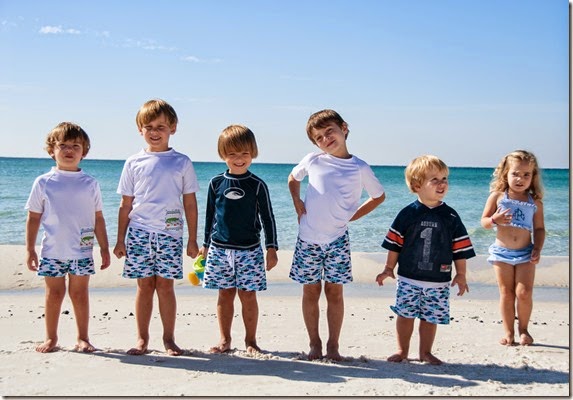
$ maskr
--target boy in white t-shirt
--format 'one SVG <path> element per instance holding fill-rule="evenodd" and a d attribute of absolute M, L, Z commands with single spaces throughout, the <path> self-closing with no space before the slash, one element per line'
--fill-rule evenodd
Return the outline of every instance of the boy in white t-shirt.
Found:
<path fill-rule="evenodd" d="M 350 249 L 347 227 L 349 221 L 356 220 L 371 212 L 384 201 L 385 195 L 383 187 L 368 164 L 347 152 L 346 139 L 349 132 L 347 124 L 338 113 L 332 110 L 322 110 L 310 116 L 306 129 L 308 137 L 323 152 L 309 154 L 293 169 L 288 179 L 288 184 L 299 222 L 299 232 L 289 276 L 295 281 L 303 284 L 303 297 L 302 301 L 303 315 L 310 341 L 309 360 L 322 358 L 322 343 L 319 332 L 319 301 L 322 289 L 322 280 L 325 280 L 324 289 L 328 306 L 327 316 L 329 331 L 329 336 L 326 348 L 326 357 L 331 360 L 338 361 L 342 360 L 339 350 L 339 339 L 344 315 L 343 285 L 352 281 Z M 300 197 L 300 183 L 307 174 L 309 179 L 304 203 Z M 360 204 L 361 195 L 364 188 L 370 197 L 364 203 Z"/>
<path fill-rule="evenodd" d="M 44 277 L 46 290 L 45 309 L 46 341 L 35 348 L 39 352 L 45 353 L 57 350 L 58 337 L 57 333 L 60 311 L 66 292 L 66 274 L 69 279 L 69 294 L 73 307 L 78 332 L 76 350 L 82 352 L 93 352 L 96 348 L 90 343 L 88 334 L 89 318 L 89 297 L 88 288 L 90 275 L 95 274 L 93 255 L 94 236 L 99 244 L 102 263 L 100 268 L 105 270 L 110 264 L 110 255 L 105 223 L 102 210 L 102 201 L 100 188 L 98 182 L 79 168 L 79 163 L 87 154 L 90 148 L 90 139 L 81 127 L 72 123 L 64 122 L 57 125 L 46 137 L 46 150 L 57 164 L 51 171 L 36 178 L 26 205 L 28 212 L 26 227 L 27 268 Z M 36 240 L 41 226 L 44 231 L 41 243 L 40 260 L 35 250 Z"/>
<path fill-rule="evenodd" d="M 174 289 L 174 279 L 183 279 L 183 235 L 184 217 L 188 230 L 187 255 L 194 258 L 198 255 L 197 234 L 197 210 L 196 193 L 199 189 L 196 175 L 191 160 L 186 156 L 169 147 L 169 139 L 176 131 L 178 119 L 174 109 L 163 100 L 150 100 L 141 107 L 136 116 L 137 127 L 147 144 L 147 148 L 128 158 L 125 163 L 117 190 L 122 196 L 118 219 L 118 234 L 114 254 L 119 258 L 126 256 L 123 274 L 126 278 L 137 279 L 136 312 L 138 339 L 136 346 L 127 351 L 130 355 L 141 355 L 147 352 L 149 341 L 149 327 L 152 313 L 154 292 L 157 292 L 160 313 L 163 326 L 163 342 L 168 355 L 182 355 L 182 350 L 176 345 L 174 335 L 176 315 L 176 299 Z"/>

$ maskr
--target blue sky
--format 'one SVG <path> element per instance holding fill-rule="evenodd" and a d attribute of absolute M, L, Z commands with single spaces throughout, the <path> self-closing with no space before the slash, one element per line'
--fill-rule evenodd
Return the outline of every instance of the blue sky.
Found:
<path fill-rule="evenodd" d="M 350 127 L 348 150 L 373 165 L 404 165 L 419 154 L 433 153 L 452 166 L 495 166 L 504 154 L 521 147 L 536 153 L 543 168 L 568 168 L 569 162 L 569 2 L 565 0 L 291 0 L 180 0 L 150 1 L 0 0 L 0 108 L 4 139 L 0 156 L 47 157 L 42 147 L 46 133 L 60 121 L 73 121 L 85 128 L 92 140 L 91 159 L 124 159 L 145 146 L 135 126 L 135 115 L 141 104 L 152 98 L 163 98 L 174 106 L 181 122 L 170 144 L 196 161 L 218 161 L 216 143 L 219 132 L 232 122 L 247 125 L 255 132 L 259 146 L 259 162 L 295 163 L 315 148 L 307 139 L 304 127 L 310 114 L 326 107 L 339 111 Z"/>

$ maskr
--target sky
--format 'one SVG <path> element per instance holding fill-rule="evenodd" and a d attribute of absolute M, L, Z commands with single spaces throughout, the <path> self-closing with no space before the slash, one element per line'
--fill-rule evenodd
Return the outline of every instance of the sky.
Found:
<path fill-rule="evenodd" d="M 229 124 L 247 125 L 255 134 L 259 148 L 258 163 L 297 163 L 307 153 L 319 150 L 306 138 L 305 125 L 311 114 L 327 107 L 338 111 L 349 125 L 348 150 L 372 165 L 404 165 L 420 154 L 435 154 L 451 166 L 494 167 L 505 154 L 520 148 L 534 152 L 543 168 L 568 168 L 570 153 L 569 0 L 189 0 L 85 1 L 67 0 L 0 0 L 0 113 L 4 139 L 0 157 L 49 157 L 44 150 L 45 135 L 61 121 L 72 121 L 82 126 L 93 141 L 88 159 L 124 159 L 146 146 L 134 122 L 139 107 L 148 100 L 161 97 L 172 105 L 179 116 L 179 125 L 169 144 L 195 161 L 218 161 L 217 136 Z"/>

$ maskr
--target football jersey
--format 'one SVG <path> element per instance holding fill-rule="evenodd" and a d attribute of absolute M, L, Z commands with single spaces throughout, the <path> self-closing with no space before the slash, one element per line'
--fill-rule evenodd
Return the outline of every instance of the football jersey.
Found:
<path fill-rule="evenodd" d="M 417 200 L 399 212 L 392 224 L 382 244 L 383 248 L 399 253 L 398 260 L 398 275 L 415 280 L 434 282 L 449 282 L 452 278 L 451 272 L 453 260 L 470 258 L 476 255 L 465 227 L 456 211 L 444 203 L 431 209 Z"/>

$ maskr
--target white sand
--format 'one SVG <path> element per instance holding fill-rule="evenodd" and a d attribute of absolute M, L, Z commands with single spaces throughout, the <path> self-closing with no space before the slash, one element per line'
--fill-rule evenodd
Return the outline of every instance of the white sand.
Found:
<path fill-rule="evenodd" d="M 447 363 L 441 366 L 430 366 L 413 360 L 398 364 L 386 362 L 386 357 L 395 351 L 395 318 L 389 307 L 393 302 L 394 283 L 377 288 L 373 281 L 386 259 L 384 253 L 353 253 L 355 282 L 346 289 L 346 313 L 341 338 L 341 353 L 350 359 L 339 363 L 303 360 L 308 341 L 300 309 L 300 287 L 287 279 L 291 252 L 279 251 L 279 266 L 269 273 L 269 290 L 258 295 L 260 311 L 258 343 L 267 352 L 257 357 L 249 357 L 244 353 L 242 339 L 244 334 L 238 299 L 235 310 L 233 352 L 226 355 L 209 355 L 206 350 L 217 342 L 218 331 L 215 313 L 217 292 L 191 286 L 185 279 L 177 284 L 178 303 L 177 343 L 187 351 L 183 357 L 167 357 L 162 350 L 160 320 L 156 305 L 152 319 L 150 353 L 144 356 L 129 356 L 124 352 L 135 344 L 134 282 L 120 277 L 122 262 L 115 260 L 107 271 L 100 271 L 92 278 L 90 335 L 92 343 L 100 350 L 92 354 L 74 353 L 75 324 L 69 298 L 65 300 L 59 330 L 61 351 L 41 355 L 33 349 L 44 338 L 43 299 L 43 281 L 24 267 L 24 246 L 0 246 L 0 267 L 4 271 L 0 287 L 0 329 L 3 334 L 0 349 L 0 394 L 9 396 L 336 396 L 570 396 L 570 310 L 568 300 L 538 299 L 536 295 L 530 330 L 535 339 L 535 345 L 506 347 L 497 344 L 502 335 L 497 297 L 483 298 L 478 295 L 480 286 L 495 285 L 493 274 L 484 257 L 472 258 L 468 264 L 468 280 L 473 291 L 459 298 L 452 292 L 451 313 L 453 320 L 449 326 L 439 326 L 433 353 Z M 569 259 L 562 257 L 544 257 L 537 270 L 536 285 L 548 287 L 535 290 L 561 293 L 569 291 Z M 418 337 L 414 332 L 411 349 L 417 349 Z M 326 320 L 321 318 L 323 340 L 326 333 Z M 192 266 L 189 259 L 185 266 L 187 273 Z M 325 316 L 324 298 L 321 304 Z"/>

